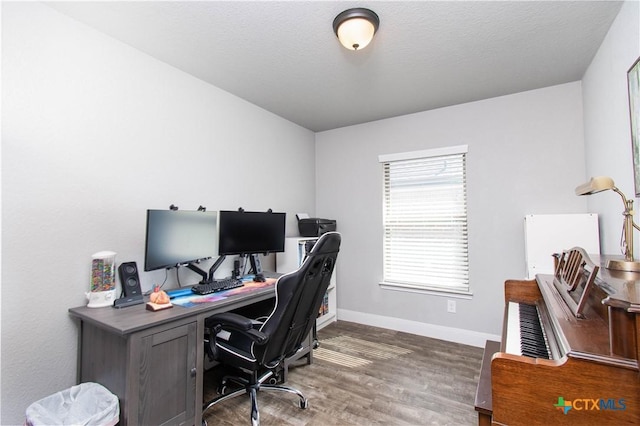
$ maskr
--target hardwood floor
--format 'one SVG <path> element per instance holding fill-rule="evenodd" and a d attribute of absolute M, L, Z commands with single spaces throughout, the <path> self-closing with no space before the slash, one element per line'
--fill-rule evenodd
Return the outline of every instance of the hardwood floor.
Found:
<path fill-rule="evenodd" d="M 308 366 L 303 362 L 289 370 L 288 385 L 300 389 L 308 399 L 309 406 L 305 411 L 297 407 L 297 397 L 291 394 L 276 392 L 259 392 L 258 399 L 261 424 L 266 426 L 273 425 L 477 425 L 477 415 L 473 407 L 483 349 L 354 323 L 339 321 L 319 331 L 320 347 L 314 351 L 314 363 Z M 241 396 L 215 406 L 204 414 L 209 426 L 250 424 L 250 404 L 248 396 Z M 209 372 L 205 378 L 205 399 L 215 396 L 217 386 Z"/>

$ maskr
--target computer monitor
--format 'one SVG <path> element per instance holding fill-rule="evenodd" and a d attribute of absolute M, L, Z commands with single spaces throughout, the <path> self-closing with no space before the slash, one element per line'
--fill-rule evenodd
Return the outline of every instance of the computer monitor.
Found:
<path fill-rule="evenodd" d="M 248 255 L 255 281 L 264 281 L 259 255 L 284 251 L 286 215 L 285 213 L 265 212 L 249 212 L 241 210 L 237 211 L 219 211 L 219 256 L 234 255 Z"/>
<path fill-rule="evenodd" d="M 169 268 L 185 265 L 207 278 L 206 272 L 198 270 L 193 264 L 217 255 L 217 212 L 172 210 L 147 210 L 145 254 L 145 271 Z"/>
<path fill-rule="evenodd" d="M 218 250 L 220 255 L 240 255 L 263 254 L 278 252 L 284 252 L 285 236 L 286 213 L 266 212 L 231 211 L 219 211 L 219 243 Z"/>

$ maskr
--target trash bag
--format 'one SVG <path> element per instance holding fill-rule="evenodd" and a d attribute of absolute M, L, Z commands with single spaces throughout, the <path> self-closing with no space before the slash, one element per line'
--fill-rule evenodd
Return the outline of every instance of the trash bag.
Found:
<path fill-rule="evenodd" d="M 33 403 L 26 410 L 26 426 L 51 425 L 102 425 L 106 426 L 118 424 L 119 418 L 119 402 L 117 397 L 100 384 L 88 382 L 77 385 L 44 398 Z"/>

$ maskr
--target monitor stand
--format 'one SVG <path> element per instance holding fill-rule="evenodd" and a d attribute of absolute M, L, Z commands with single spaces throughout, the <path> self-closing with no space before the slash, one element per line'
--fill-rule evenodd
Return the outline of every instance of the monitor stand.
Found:
<path fill-rule="evenodd" d="M 218 258 L 214 263 L 209 270 L 209 282 L 211 282 L 215 281 L 214 276 L 214 274 L 221 264 L 222 264 L 226 257 L 226 255 L 223 255 L 218 257 Z"/>
<path fill-rule="evenodd" d="M 208 282 L 208 277 L 206 272 L 193 263 L 189 263 L 185 265 L 191 270 L 202 276 L 202 278 L 199 283 L 204 283 Z"/>
<path fill-rule="evenodd" d="M 254 281 L 257 282 L 262 282 L 266 281 L 266 280 L 262 272 L 262 270 L 261 263 L 259 258 L 259 254 L 251 254 L 250 257 L 250 261 L 252 270 L 254 274 Z"/>
<path fill-rule="evenodd" d="M 214 281 L 214 274 L 215 272 L 223 262 L 227 256 L 223 255 L 219 256 L 215 263 L 212 265 L 208 272 L 208 273 L 193 263 L 188 263 L 186 266 L 191 270 L 202 276 L 200 283 L 210 283 Z"/>

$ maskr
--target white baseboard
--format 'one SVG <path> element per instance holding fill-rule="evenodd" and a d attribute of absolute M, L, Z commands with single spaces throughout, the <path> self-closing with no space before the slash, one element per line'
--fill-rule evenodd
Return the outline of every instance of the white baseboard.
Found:
<path fill-rule="evenodd" d="M 486 340 L 500 341 L 502 336 L 430 324 L 414 321 L 382 316 L 354 311 L 338 309 L 337 314 L 338 320 L 346 321 L 404 332 L 437 339 L 447 341 L 479 347 L 484 347 Z"/>

